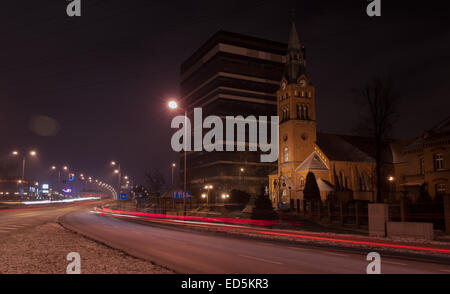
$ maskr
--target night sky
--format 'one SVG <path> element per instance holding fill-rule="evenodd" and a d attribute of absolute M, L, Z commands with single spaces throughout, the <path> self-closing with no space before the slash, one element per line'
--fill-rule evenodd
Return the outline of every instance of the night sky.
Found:
<path fill-rule="evenodd" d="M 354 134 L 361 110 L 356 104 L 351 90 L 362 86 L 375 75 L 390 74 L 401 98 L 400 119 L 393 135 L 398 138 L 418 135 L 449 115 L 450 71 L 450 54 L 449 11 L 438 1 L 427 1 L 415 6 L 404 0 L 398 7 L 389 6 L 391 1 L 382 0 L 382 17 L 369 18 L 365 11 L 368 1 L 259 1 L 255 0 L 199 1 L 140 1 L 82 0 L 82 16 L 69 18 L 66 13 L 67 0 L 0 1 L 0 139 L 0 160 L 6 160 L 13 149 L 26 150 L 34 147 L 39 153 L 39 158 L 29 162 L 27 173 L 36 175 L 38 180 L 45 180 L 51 164 L 67 164 L 78 172 L 112 181 L 113 177 L 109 163 L 112 159 L 121 162 L 124 172 L 142 182 L 146 171 L 156 168 L 165 173 L 169 183 L 170 163 L 178 158 L 170 149 L 170 121 L 174 114 L 166 110 L 167 97 L 178 97 L 180 64 L 213 34 L 221 29 L 287 43 L 290 28 L 291 10 L 295 7 L 295 19 L 301 42 L 307 47 L 307 66 L 310 77 L 316 87 L 318 127 L 322 132 Z"/>

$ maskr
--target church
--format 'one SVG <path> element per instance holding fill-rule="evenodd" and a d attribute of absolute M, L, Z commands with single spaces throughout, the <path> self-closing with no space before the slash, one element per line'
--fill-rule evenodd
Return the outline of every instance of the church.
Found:
<path fill-rule="evenodd" d="M 304 45 L 300 42 L 296 28 L 293 22 L 289 40 L 285 67 L 280 86 L 277 92 L 277 111 L 279 118 L 279 151 L 278 168 L 269 175 L 269 196 L 274 206 L 299 212 L 304 210 L 304 191 L 307 174 L 311 171 L 315 176 L 320 192 L 321 201 L 325 201 L 332 195 L 339 201 L 358 200 L 372 202 L 376 201 L 375 152 L 372 138 L 322 133 L 317 131 L 316 118 L 315 88 L 308 75 Z M 383 173 L 385 188 L 383 192 L 387 201 L 396 201 L 400 196 L 399 191 L 407 191 L 410 187 L 403 174 L 406 170 L 410 172 L 416 168 L 419 175 L 419 166 L 424 159 L 406 163 L 409 169 L 405 169 L 404 152 L 411 148 L 411 140 L 401 140 L 390 143 L 382 154 L 383 160 Z M 446 171 L 445 175 L 440 175 L 441 182 L 437 187 L 442 191 L 448 179 L 448 173 L 440 162 L 440 171 Z M 435 194 L 434 186 L 429 188 L 431 196 Z M 447 144 L 443 149 L 448 150 L 448 141 L 440 140 Z M 435 171 L 430 167 L 430 173 Z M 430 157 L 430 166 L 433 164 Z M 420 183 L 416 183 L 416 189 Z"/>

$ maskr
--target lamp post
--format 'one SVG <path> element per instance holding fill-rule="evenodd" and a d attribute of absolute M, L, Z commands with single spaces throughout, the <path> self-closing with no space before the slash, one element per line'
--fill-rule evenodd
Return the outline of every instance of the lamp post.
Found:
<path fill-rule="evenodd" d="M 111 161 L 111 166 L 116 167 L 117 165 L 117 167 L 114 171 L 114 173 L 118 175 L 118 184 L 117 197 L 116 197 L 118 201 L 118 197 L 120 193 L 121 187 L 121 168 L 120 164 L 114 161 Z"/>
<path fill-rule="evenodd" d="M 207 197 L 207 206 L 209 206 L 209 193 L 211 189 L 212 191 L 213 187 L 212 185 L 207 185 L 203 188 L 207 190 L 206 199 Z"/>
<path fill-rule="evenodd" d="M 26 159 L 27 155 L 25 152 L 22 159 L 22 169 L 21 180 L 24 181 L 25 179 L 25 173 Z M 32 150 L 27 154 L 31 157 L 36 157 L 37 153 L 35 150 Z M 20 155 L 19 151 L 15 150 L 11 152 L 14 157 L 18 157 Z"/>
<path fill-rule="evenodd" d="M 51 170 L 55 171 L 58 170 L 58 180 L 57 185 L 58 193 L 61 189 L 61 171 L 66 172 L 69 170 L 69 167 L 65 165 L 59 168 L 55 165 L 53 165 L 52 167 L 51 165 Z"/>
<path fill-rule="evenodd" d="M 225 200 L 229 198 L 231 196 L 229 194 L 225 193 L 222 194 L 223 206 L 225 204 Z"/>
<path fill-rule="evenodd" d="M 186 167 L 187 161 L 187 111 L 179 106 L 177 101 L 171 99 L 168 103 L 168 107 L 173 110 L 178 109 L 178 108 L 185 112 L 185 122 L 184 127 L 185 131 L 184 138 L 184 175 L 183 196 L 183 205 L 184 215 L 186 215 L 186 196 L 187 182 L 186 184 L 187 178 L 187 174 L 186 176 L 187 170 L 187 165 Z"/>
<path fill-rule="evenodd" d="M 176 164 L 174 161 L 171 166 L 171 185 L 173 189 L 174 181 L 174 169 L 176 168 Z"/>

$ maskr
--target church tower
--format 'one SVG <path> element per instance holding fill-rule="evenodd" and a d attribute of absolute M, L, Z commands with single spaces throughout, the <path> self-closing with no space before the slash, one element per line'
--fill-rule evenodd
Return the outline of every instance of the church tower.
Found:
<path fill-rule="evenodd" d="M 306 61 L 305 48 L 301 45 L 295 25 L 293 22 L 289 40 L 285 69 L 280 88 L 277 92 L 277 111 L 280 119 L 279 132 L 279 145 L 278 176 L 283 176 L 288 178 L 295 182 L 293 178 L 295 169 L 313 152 L 316 140 L 316 123 L 315 100 L 315 87 L 311 84 L 306 71 Z"/>

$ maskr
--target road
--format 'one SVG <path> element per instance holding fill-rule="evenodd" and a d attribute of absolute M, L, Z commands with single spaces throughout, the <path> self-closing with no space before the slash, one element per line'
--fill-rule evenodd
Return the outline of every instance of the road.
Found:
<path fill-rule="evenodd" d="M 52 222 L 56 222 L 60 216 L 70 212 L 79 210 L 84 208 L 83 204 L 78 204 L 72 205 L 46 207 L 33 207 L 17 209 L 0 209 L 0 238 L 15 233 L 47 223 Z M 92 208 L 92 205 L 88 206 Z"/>
<path fill-rule="evenodd" d="M 60 220 L 69 227 L 116 248 L 124 250 L 130 254 L 169 268 L 179 273 L 204 274 L 265 274 L 338 273 L 365 274 L 368 263 L 364 254 L 340 251 L 333 249 L 303 247 L 299 245 L 290 245 L 247 239 L 220 236 L 208 233 L 174 230 L 168 227 L 154 226 L 135 223 L 91 213 L 84 208 L 64 215 Z M 381 272 L 388 274 L 450 273 L 450 265 L 446 265 L 392 258 L 382 258 Z"/>

